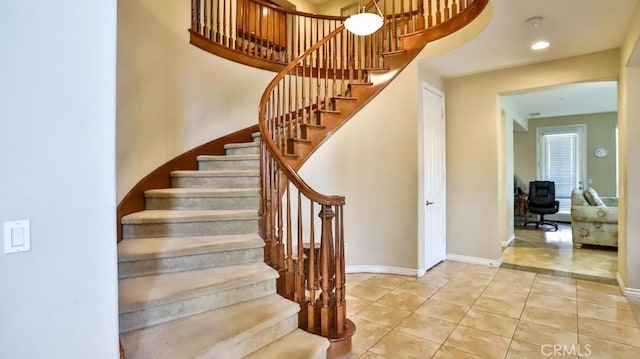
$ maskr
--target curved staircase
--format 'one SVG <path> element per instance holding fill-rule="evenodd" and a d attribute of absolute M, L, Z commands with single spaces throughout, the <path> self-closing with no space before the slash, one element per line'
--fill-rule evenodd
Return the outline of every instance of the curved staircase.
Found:
<path fill-rule="evenodd" d="M 197 170 L 178 170 L 171 172 L 171 188 L 157 189 L 158 177 L 143 179 L 119 206 L 121 241 L 118 246 L 120 286 L 120 320 L 121 342 L 127 358 L 349 358 L 355 325 L 346 317 L 346 293 L 344 245 L 344 197 L 320 194 L 307 185 L 297 171 L 320 145 L 391 82 L 429 42 L 457 31 L 479 15 L 489 0 L 380 0 L 384 21 L 382 29 L 367 37 L 357 37 L 343 29 L 343 17 L 314 15 L 288 10 L 261 0 L 192 0 L 191 44 L 234 61 L 278 73 L 265 90 L 259 106 L 258 128 L 253 142 L 226 144 L 224 157 L 199 153 Z M 135 195 L 145 189 L 145 210 L 133 212 L 142 206 Z M 184 164 L 186 153 L 171 162 Z M 167 171 L 167 164 L 155 172 Z"/>
<path fill-rule="evenodd" d="M 227 156 L 198 156 L 198 170 L 171 172 L 172 188 L 148 190 L 145 194 L 146 209 L 121 218 L 123 240 L 118 244 L 121 340 L 127 358 L 240 358 L 246 356 L 256 358 L 281 358 L 285 352 L 288 358 L 325 358 L 329 340 L 298 329 L 299 305 L 276 294 L 277 271 L 264 263 L 263 249 L 264 241 L 258 236 L 259 174 L 259 137 L 256 133 L 255 142 L 226 145 Z"/>

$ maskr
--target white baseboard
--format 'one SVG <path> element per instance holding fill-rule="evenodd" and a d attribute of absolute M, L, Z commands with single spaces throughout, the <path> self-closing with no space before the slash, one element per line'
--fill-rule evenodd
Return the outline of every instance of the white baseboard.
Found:
<path fill-rule="evenodd" d="M 488 266 L 499 267 L 502 263 L 502 258 L 495 260 L 477 257 L 463 256 L 464 255 L 447 254 L 446 257 L 447 260 L 462 262 L 466 263 L 484 265 Z"/>
<path fill-rule="evenodd" d="M 625 287 L 625 284 L 622 278 L 618 272 L 616 275 L 616 279 L 618 283 L 619 287 L 622 291 L 624 296 L 632 296 L 640 298 L 640 289 L 633 288 L 629 288 Z"/>
<path fill-rule="evenodd" d="M 502 247 L 506 247 L 510 245 L 515 239 L 515 235 L 513 233 L 506 241 L 502 241 L 501 244 Z"/>
<path fill-rule="evenodd" d="M 412 269 L 400 267 L 386 266 L 364 265 L 355 265 L 353 266 L 346 266 L 345 270 L 347 274 L 348 273 L 367 273 L 388 274 L 392 274 L 418 277 L 423 275 L 427 271 L 425 270 Z"/>

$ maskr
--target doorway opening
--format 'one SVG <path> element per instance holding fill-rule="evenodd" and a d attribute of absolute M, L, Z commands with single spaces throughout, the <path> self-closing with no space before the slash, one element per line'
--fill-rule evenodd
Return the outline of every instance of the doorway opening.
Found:
<path fill-rule="evenodd" d="M 510 131 L 506 131 L 507 155 L 506 172 L 508 187 L 514 190 L 513 197 L 508 198 L 506 206 L 510 210 L 512 239 L 503 244 L 503 266 L 520 266 L 541 271 L 551 271 L 569 276 L 587 276 L 591 279 L 614 282 L 617 272 L 617 247 L 591 246 L 574 247 L 571 223 L 571 194 L 574 189 L 595 188 L 601 196 L 617 197 L 617 81 L 612 81 L 572 84 L 500 96 L 500 104 L 506 113 L 505 120 Z M 556 185 L 556 198 L 560 203 L 560 212 L 554 216 L 545 215 L 545 219 L 559 222 L 560 226 L 558 232 L 551 232 L 543 228 L 525 227 L 523 223 L 535 221 L 537 216 L 529 213 L 519 213 L 514 204 L 519 196 L 526 195 L 530 180 L 553 180 Z M 608 149 L 609 156 L 600 156 L 602 152 L 596 153 L 599 148 Z"/>

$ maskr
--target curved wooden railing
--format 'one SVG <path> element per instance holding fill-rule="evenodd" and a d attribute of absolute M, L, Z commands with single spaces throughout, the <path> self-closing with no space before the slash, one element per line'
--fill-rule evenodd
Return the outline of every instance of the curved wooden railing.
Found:
<path fill-rule="evenodd" d="M 278 74 L 264 92 L 259 109 L 259 126 L 263 136 L 261 152 L 262 196 L 261 226 L 266 244 L 265 260 L 281 273 L 278 289 L 281 294 L 301 304 L 299 320 L 300 327 L 310 332 L 334 339 L 344 337 L 349 330 L 349 323 L 346 318 L 343 213 L 344 197 L 323 195 L 315 191 L 303 181 L 285 157 L 291 136 L 304 130 L 307 125 L 318 125 L 315 115 L 316 111 L 329 108 L 329 99 L 345 92 L 345 71 L 351 68 L 345 63 L 349 56 L 337 56 L 338 51 L 346 55 L 353 38 L 340 27 L 315 44 Z"/>
<path fill-rule="evenodd" d="M 261 156 L 261 184 L 260 233 L 265 241 L 265 261 L 279 271 L 278 293 L 300 304 L 299 326 L 307 331 L 327 337 L 338 343 L 353 334 L 354 326 L 346 317 L 344 239 L 344 197 L 321 194 L 310 187 L 296 172 L 313 150 L 391 81 L 428 42 L 454 32 L 474 19 L 487 4 L 489 0 L 383 0 L 378 2 L 384 18 L 383 28 L 370 36 L 358 37 L 346 31 L 341 22 L 345 18 L 305 14 L 285 9 L 260 0 L 241 0 L 225 4 L 224 0 L 192 0 L 193 10 L 191 34 L 197 38 L 246 56 L 277 66 L 258 66 L 279 71 L 262 96 L 259 108 L 258 124 L 262 135 Z M 375 8 L 372 1 L 366 8 L 371 12 Z M 299 148 L 311 145 L 311 149 L 303 150 Z"/>
<path fill-rule="evenodd" d="M 192 7 L 191 24 L 191 43 L 206 50 L 234 61 L 278 72 L 314 44 L 341 26 L 346 17 L 311 14 L 284 8 L 264 0 L 191 0 Z M 384 52 L 402 51 L 401 40 L 403 35 L 412 34 L 437 26 L 454 18 L 480 0 L 379 0 L 378 4 L 385 18 L 383 29 L 370 39 L 378 42 L 367 45 L 380 47 Z M 371 2 L 366 8 L 371 12 L 375 11 Z M 356 8 L 349 8 L 346 15 L 350 14 Z"/>

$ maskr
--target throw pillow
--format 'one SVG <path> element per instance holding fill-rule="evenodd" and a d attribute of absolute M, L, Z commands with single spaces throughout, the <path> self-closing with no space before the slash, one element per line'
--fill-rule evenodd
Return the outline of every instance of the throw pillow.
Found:
<path fill-rule="evenodd" d="M 598 194 L 593 188 L 589 187 L 584 193 L 584 195 L 588 203 L 593 206 L 606 206 Z"/>

